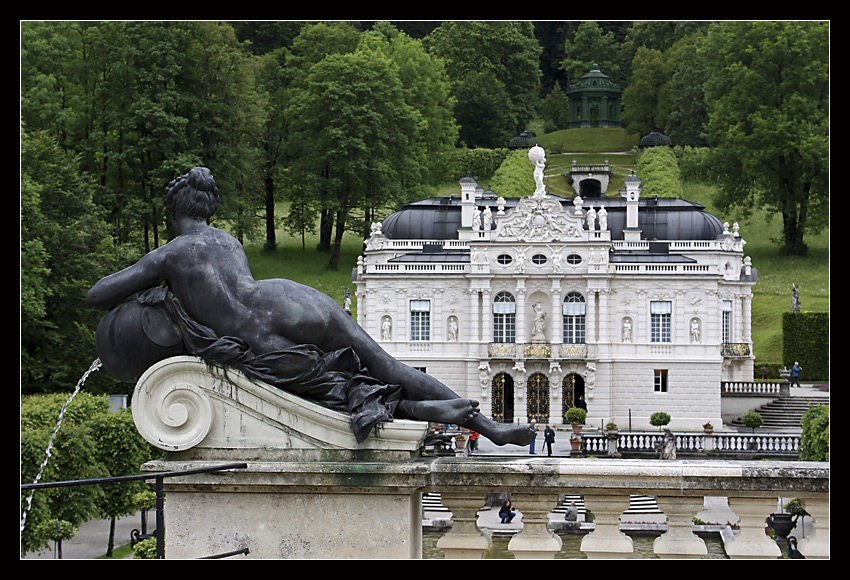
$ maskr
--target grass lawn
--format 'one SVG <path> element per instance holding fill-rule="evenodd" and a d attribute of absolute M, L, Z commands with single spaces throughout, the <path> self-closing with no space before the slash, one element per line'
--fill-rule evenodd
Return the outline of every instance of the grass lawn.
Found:
<path fill-rule="evenodd" d="M 803 311 L 829 312 L 829 231 L 806 235 L 806 240 L 809 250 L 807 256 L 785 256 L 780 253 L 782 230 L 781 217 L 757 210 L 750 216 L 742 216 L 730 210 L 714 206 L 711 199 L 713 188 L 700 183 L 683 185 L 683 198 L 706 206 L 707 210 L 722 220 L 731 223 L 739 222 L 740 233 L 746 242 L 745 254 L 752 258 L 753 267 L 757 269 L 758 281 L 753 290 L 752 319 L 753 351 L 758 362 L 782 363 L 782 314 L 790 311 L 792 284 L 797 283 Z"/>
<path fill-rule="evenodd" d="M 278 248 L 273 251 L 264 250 L 261 243 L 254 246 L 246 244 L 246 253 L 255 279 L 286 278 L 317 289 L 331 297 L 342 305 L 344 289 L 349 287 L 353 295 L 356 289 L 351 281 L 352 269 L 356 267 L 357 258 L 362 252 L 364 242 L 350 232 L 345 235 L 337 271 L 326 268 L 331 253 L 317 251 L 318 235 L 308 235 L 303 251 L 301 241 L 281 230 L 277 230 Z M 356 299 L 352 299 L 352 314 L 356 316 Z M 279 215 L 286 215 L 279 209 Z"/>

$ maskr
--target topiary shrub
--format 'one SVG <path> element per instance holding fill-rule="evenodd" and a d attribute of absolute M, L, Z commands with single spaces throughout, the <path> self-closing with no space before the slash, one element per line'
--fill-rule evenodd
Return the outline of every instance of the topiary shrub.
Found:
<path fill-rule="evenodd" d="M 750 411 L 742 416 L 741 421 L 744 426 L 749 427 L 753 430 L 763 425 L 763 418 L 758 412 L 754 411 Z"/>
<path fill-rule="evenodd" d="M 671 417 L 668 413 L 662 412 L 654 412 L 650 417 L 650 424 L 657 427 L 661 427 L 665 426 L 670 423 Z"/>

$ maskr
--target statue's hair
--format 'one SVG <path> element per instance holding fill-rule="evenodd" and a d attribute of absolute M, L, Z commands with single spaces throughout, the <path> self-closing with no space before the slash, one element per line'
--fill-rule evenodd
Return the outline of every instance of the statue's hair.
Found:
<path fill-rule="evenodd" d="M 204 167 L 195 167 L 186 174 L 171 181 L 166 188 L 163 200 L 167 210 L 176 216 L 186 216 L 208 220 L 217 210 L 219 203 L 219 192 L 209 169 Z"/>

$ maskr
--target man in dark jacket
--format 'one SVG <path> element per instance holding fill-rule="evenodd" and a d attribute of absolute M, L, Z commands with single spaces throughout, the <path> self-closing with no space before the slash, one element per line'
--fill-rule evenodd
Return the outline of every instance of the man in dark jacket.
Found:
<path fill-rule="evenodd" d="M 555 440 L 555 433 L 551 426 L 547 425 L 544 431 L 544 441 L 547 448 L 547 452 L 548 456 L 552 456 L 552 446 Z"/>

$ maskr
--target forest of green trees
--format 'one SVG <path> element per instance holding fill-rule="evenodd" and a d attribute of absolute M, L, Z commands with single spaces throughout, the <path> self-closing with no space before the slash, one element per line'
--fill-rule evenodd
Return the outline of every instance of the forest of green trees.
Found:
<path fill-rule="evenodd" d="M 84 304 L 86 292 L 98 279 L 129 264 L 171 239 L 161 200 L 167 182 L 199 165 L 211 168 L 223 199 L 214 221 L 246 244 L 274 253 L 277 232 L 316 232 L 325 261 L 314 268 L 350 268 L 339 252 L 345 231 L 365 237 L 371 222 L 428 193 L 440 177 L 440 160 L 451 156 L 463 174 L 492 163 L 511 139 L 532 126 L 547 133 L 567 128 L 567 89 L 595 64 L 623 89 L 625 130 L 639 136 L 658 129 L 688 154 L 682 177 L 713 184 L 717 207 L 765 212 L 783 223 L 776 253 L 795 257 L 806 256 L 806 238 L 829 226 L 829 21 L 449 21 L 377 22 L 325 21 L 20 21 L 20 100 L 21 479 L 34 480 L 61 408 L 95 356 L 94 333 L 102 314 Z M 100 394 L 122 389 L 104 373 L 93 373 L 66 416 L 44 475 L 44 482 L 130 474 L 156 451 L 137 434 L 129 412 L 111 413 Z M 22 492 L 22 554 L 74 535 L 76 526 L 91 517 L 113 518 L 136 511 L 148 501 L 142 484 L 118 489 L 85 487 L 37 493 L 26 510 Z"/>
<path fill-rule="evenodd" d="M 22 393 L 68 391 L 92 361 L 94 331 L 100 315 L 84 305 L 85 291 L 102 276 L 128 264 L 170 239 L 160 199 L 167 183 L 198 164 L 211 168 L 223 198 L 215 220 L 244 242 L 275 248 L 278 226 L 294 232 L 317 228 L 330 268 L 351 266 L 339 263 L 339 247 L 345 230 L 365 232 L 373 218 L 425 194 L 436 158 L 448 152 L 501 147 L 536 120 L 548 131 L 565 128 L 566 90 L 594 64 L 623 88 L 625 129 L 640 135 L 657 128 L 679 145 L 699 152 L 691 170 L 718 184 L 722 205 L 768 208 L 783 220 L 783 252 L 804 254 L 805 235 L 828 225 L 829 22 L 711 22 L 477 21 L 417 22 L 23 21 L 20 27 L 21 69 L 21 383 Z M 283 201 L 287 214 L 274 214 Z M 103 378 L 92 377 L 93 392 Z"/>

